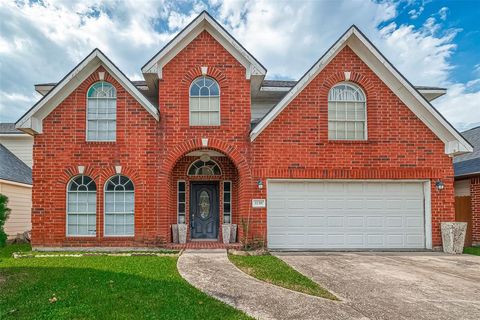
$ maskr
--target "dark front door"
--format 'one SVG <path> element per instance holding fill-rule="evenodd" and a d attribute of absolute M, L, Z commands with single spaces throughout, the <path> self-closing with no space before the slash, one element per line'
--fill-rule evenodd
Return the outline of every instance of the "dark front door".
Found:
<path fill-rule="evenodd" d="M 216 239 L 218 236 L 219 212 L 218 185 L 217 183 L 199 182 L 192 182 L 190 192 L 190 214 L 191 236 L 192 239 Z"/>

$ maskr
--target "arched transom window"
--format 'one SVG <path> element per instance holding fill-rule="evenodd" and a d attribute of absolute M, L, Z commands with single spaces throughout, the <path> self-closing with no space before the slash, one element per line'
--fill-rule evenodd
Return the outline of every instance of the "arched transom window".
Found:
<path fill-rule="evenodd" d="M 365 95 L 359 87 L 351 83 L 341 83 L 336 85 L 329 91 L 328 100 L 328 138 L 331 140 L 366 140 L 366 100 Z"/>
<path fill-rule="evenodd" d="M 134 186 L 132 181 L 128 177 L 121 175 L 115 175 L 106 182 L 105 189 L 105 236 L 134 236 Z"/>
<path fill-rule="evenodd" d="M 87 141 L 116 141 L 116 90 L 110 83 L 102 81 L 94 84 L 90 87 L 87 93 Z"/>
<path fill-rule="evenodd" d="M 214 79 L 208 77 L 202 76 L 193 81 L 190 88 L 190 126 L 216 126 L 220 125 L 220 92 L 218 84 Z"/>
<path fill-rule="evenodd" d="M 217 163 L 212 160 L 205 161 L 198 159 L 200 160 L 197 160 L 191 164 L 188 170 L 188 175 L 193 176 L 202 176 L 221 175 L 221 170 Z"/>
<path fill-rule="evenodd" d="M 67 187 L 67 236 L 94 236 L 96 232 L 96 184 L 89 176 L 81 175 L 70 180 Z"/>

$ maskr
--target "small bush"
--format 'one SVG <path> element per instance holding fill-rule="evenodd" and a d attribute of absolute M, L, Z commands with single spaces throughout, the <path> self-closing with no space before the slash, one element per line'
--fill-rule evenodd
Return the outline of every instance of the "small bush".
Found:
<path fill-rule="evenodd" d="M 7 196 L 0 194 L 0 247 L 1 247 L 5 246 L 7 238 L 7 236 L 4 230 L 4 225 L 7 219 L 10 212 L 10 210 L 7 206 L 8 200 Z"/>

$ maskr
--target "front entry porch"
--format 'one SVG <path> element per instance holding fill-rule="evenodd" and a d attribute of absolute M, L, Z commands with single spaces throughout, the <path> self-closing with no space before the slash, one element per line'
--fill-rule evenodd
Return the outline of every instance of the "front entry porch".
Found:
<path fill-rule="evenodd" d="M 208 149 L 202 149 L 185 154 L 179 159 L 171 171 L 170 190 L 170 204 L 172 235 L 167 244 L 168 248 L 183 249 L 203 249 L 236 248 L 240 247 L 239 243 L 227 243 L 230 242 L 237 242 L 236 235 L 236 228 L 230 228 L 231 224 L 238 224 L 238 183 L 239 179 L 237 169 L 229 157 L 220 152 Z M 235 236 L 230 238 L 226 232 L 235 229 Z M 233 240 L 225 241 L 224 237 Z M 226 230 L 225 235 L 222 230 Z"/>

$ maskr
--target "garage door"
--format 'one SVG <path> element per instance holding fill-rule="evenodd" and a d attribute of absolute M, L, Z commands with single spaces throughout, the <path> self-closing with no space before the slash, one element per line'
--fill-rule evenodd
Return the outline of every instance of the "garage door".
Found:
<path fill-rule="evenodd" d="M 340 182 L 268 181 L 267 213 L 268 229 L 268 246 L 272 249 L 368 249 L 425 248 L 425 224 L 423 183 L 419 182 Z"/>

